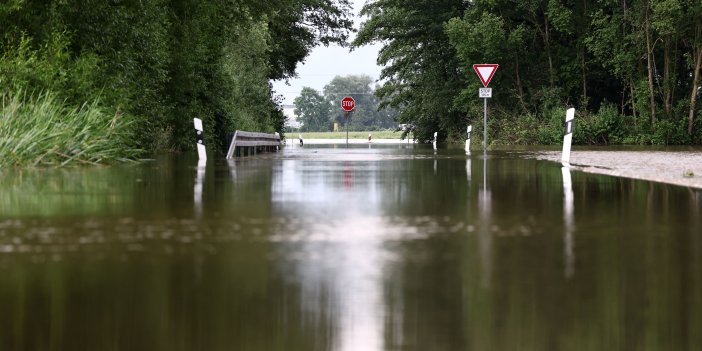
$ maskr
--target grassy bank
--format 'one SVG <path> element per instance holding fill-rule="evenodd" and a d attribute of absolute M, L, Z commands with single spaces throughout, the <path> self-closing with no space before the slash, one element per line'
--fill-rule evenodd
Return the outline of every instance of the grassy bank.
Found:
<path fill-rule="evenodd" d="M 374 139 L 400 139 L 402 132 L 388 131 L 350 131 L 348 135 L 350 139 L 367 139 L 370 133 Z M 345 132 L 304 132 L 300 133 L 292 132 L 287 133 L 287 138 L 297 138 L 299 134 L 305 139 L 345 139 L 347 134 Z"/>
<path fill-rule="evenodd" d="M 50 93 L 43 93 L 34 95 L 19 92 L 13 94 L 7 93 L 2 96 L 2 114 L 0 114 L 0 166 L 62 166 L 74 164 L 99 164 L 136 158 L 142 151 L 132 148 L 131 122 L 119 113 L 114 115 L 108 114 L 97 101 L 85 104 L 78 108 L 69 107 Z"/>

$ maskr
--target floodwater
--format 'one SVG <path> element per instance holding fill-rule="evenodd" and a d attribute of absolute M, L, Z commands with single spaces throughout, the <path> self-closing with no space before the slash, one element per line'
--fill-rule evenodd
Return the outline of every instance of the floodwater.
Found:
<path fill-rule="evenodd" d="M 165 157 L 135 165 L 55 170 L 3 170 L 0 174 L 0 350 L 340 350 L 702 350 L 702 190 L 568 171 L 556 163 L 520 158 L 518 152 L 473 152 L 403 144 L 287 147 L 278 153 L 228 161 L 213 158 L 202 168 L 192 156 Z"/>

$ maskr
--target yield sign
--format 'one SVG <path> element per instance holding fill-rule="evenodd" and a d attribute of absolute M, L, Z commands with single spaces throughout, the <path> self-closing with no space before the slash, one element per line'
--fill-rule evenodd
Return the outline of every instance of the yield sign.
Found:
<path fill-rule="evenodd" d="M 473 67 L 475 71 L 478 75 L 485 88 L 487 87 L 500 64 L 474 64 Z"/>

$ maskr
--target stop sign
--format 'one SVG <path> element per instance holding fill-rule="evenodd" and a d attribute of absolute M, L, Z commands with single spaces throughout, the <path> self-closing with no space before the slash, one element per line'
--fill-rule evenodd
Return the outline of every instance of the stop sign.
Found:
<path fill-rule="evenodd" d="M 346 96 L 348 97 L 344 97 L 341 101 L 341 106 L 344 111 L 349 112 L 355 109 L 355 100 L 352 98 L 354 97 Z"/>

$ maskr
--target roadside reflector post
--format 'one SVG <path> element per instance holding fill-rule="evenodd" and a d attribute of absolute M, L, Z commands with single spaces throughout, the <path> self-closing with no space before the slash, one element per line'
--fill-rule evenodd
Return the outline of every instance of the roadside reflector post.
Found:
<path fill-rule="evenodd" d="M 563 144 L 562 157 L 561 161 L 564 166 L 569 166 L 570 162 L 571 147 L 574 123 L 575 109 L 571 108 L 567 110 L 565 121 L 565 127 Z"/>
<path fill-rule="evenodd" d="M 472 125 L 469 125 L 467 128 L 466 137 L 465 150 L 470 153 L 471 134 L 472 130 Z"/>
<path fill-rule="evenodd" d="M 196 145 L 199 158 L 202 161 L 207 160 L 207 156 L 204 141 L 204 130 L 202 120 L 198 118 L 193 118 L 194 126 L 196 133 Z"/>

